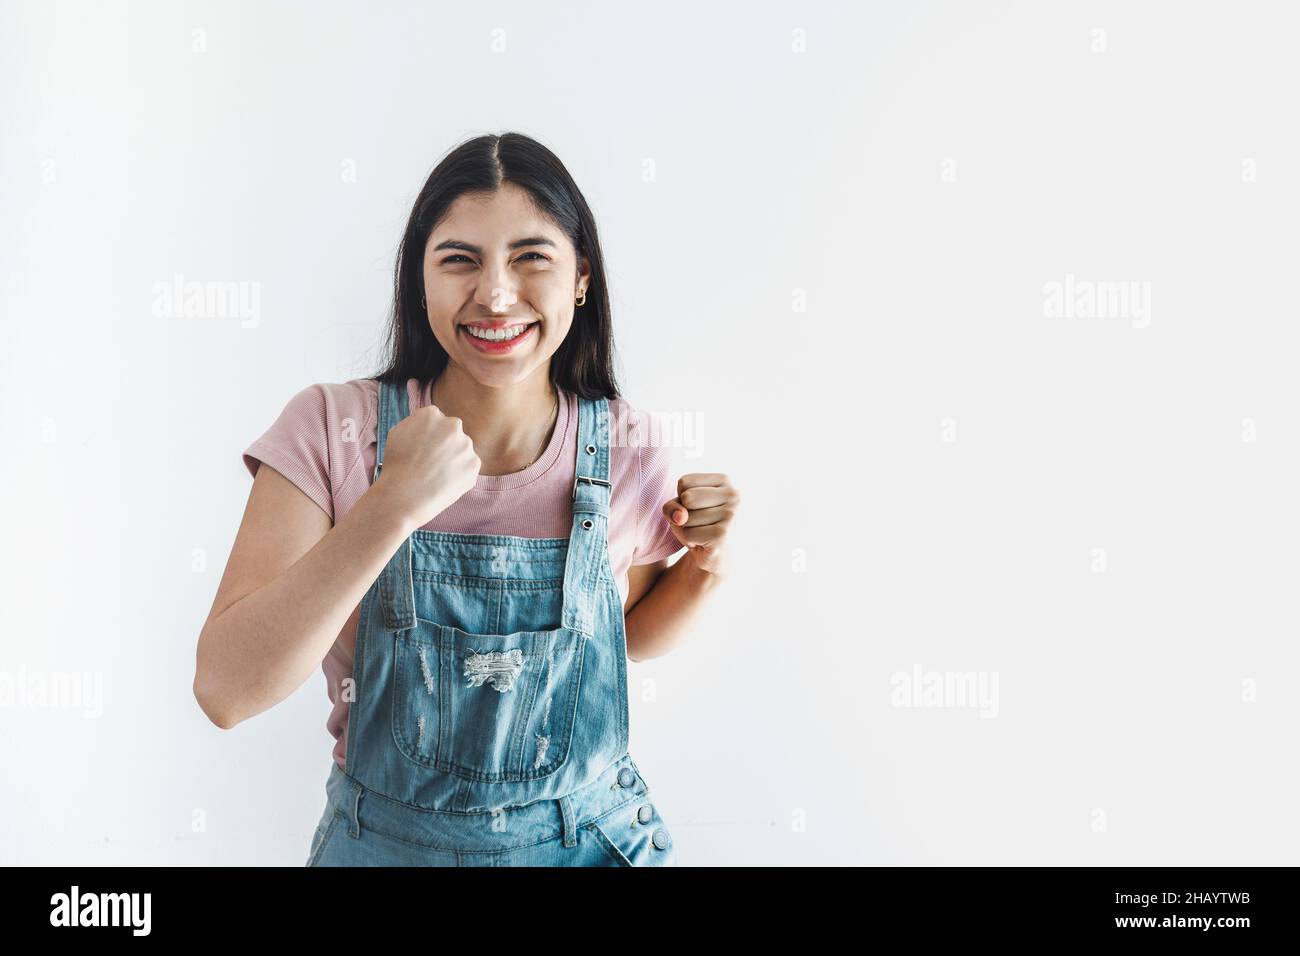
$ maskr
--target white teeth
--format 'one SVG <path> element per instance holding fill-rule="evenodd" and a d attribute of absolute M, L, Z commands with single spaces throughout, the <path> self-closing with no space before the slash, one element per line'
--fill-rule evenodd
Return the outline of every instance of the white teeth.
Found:
<path fill-rule="evenodd" d="M 491 341 L 502 341 L 515 338 L 524 333 L 531 326 L 521 325 L 494 330 L 479 329 L 473 326 L 465 326 L 468 333 L 474 337 Z"/>

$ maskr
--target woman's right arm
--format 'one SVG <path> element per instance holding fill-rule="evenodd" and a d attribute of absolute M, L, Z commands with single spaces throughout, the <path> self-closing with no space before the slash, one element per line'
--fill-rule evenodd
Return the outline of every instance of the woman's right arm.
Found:
<path fill-rule="evenodd" d="M 332 528 L 329 516 L 297 486 L 264 462 L 258 468 L 242 520 L 213 605 L 198 641 L 194 694 L 200 706 L 213 723 L 225 730 L 266 710 L 292 694 L 320 664 L 361 599 L 413 527 L 403 505 L 380 490 L 385 473 Z"/>
<path fill-rule="evenodd" d="M 425 406 L 410 413 L 388 432 L 386 457 L 378 478 L 332 528 L 329 516 L 304 492 L 268 464 L 260 463 L 237 536 L 213 605 L 199 637 L 193 692 L 200 706 L 213 723 L 225 730 L 266 710 L 292 694 L 322 662 L 349 618 L 391 557 L 412 531 L 426 524 L 475 485 L 482 464 L 459 418 L 444 416 L 436 406 Z"/>

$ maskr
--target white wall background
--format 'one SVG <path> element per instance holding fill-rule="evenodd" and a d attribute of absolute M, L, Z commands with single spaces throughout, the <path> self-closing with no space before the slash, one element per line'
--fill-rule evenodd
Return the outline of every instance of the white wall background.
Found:
<path fill-rule="evenodd" d="M 725 470 L 745 497 L 733 534 L 737 573 L 692 641 L 670 657 L 631 667 L 633 751 L 676 838 L 681 864 L 1296 864 L 1299 846 L 1295 752 L 1300 498 L 1295 262 L 1299 251 L 1296 11 L 1286 3 L 747 3 L 739 4 L 0 3 L 0 198 L 3 563 L 0 861 L 14 863 L 301 864 L 322 806 L 331 745 L 321 674 L 276 708 L 225 733 L 208 724 L 191 696 L 195 646 L 252 483 L 238 457 L 300 387 L 374 372 L 396 244 L 415 192 L 441 154 L 470 135 L 519 129 L 556 149 L 595 208 L 609 260 L 625 392 L 634 405 L 700 423 L 703 443 L 689 470 Z M 258 319 L 155 317 L 153 285 L 184 279 L 256 283 Z M 1150 299 L 1118 315 L 1052 317 L 1046 289 L 1070 276 L 1081 282 L 1133 281 Z M 898 707 L 896 673 L 996 678 L 996 706 Z M 14 695 L 63 674 L 90 675 L 98 703 L 46 707 Z"/>

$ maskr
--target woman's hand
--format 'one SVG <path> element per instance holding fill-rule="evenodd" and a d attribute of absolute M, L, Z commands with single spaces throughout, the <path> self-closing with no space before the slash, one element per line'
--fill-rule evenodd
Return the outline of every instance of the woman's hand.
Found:
<path fill-rule="evenodd" d="M 725 537 L 740 500 L 738 491 L 732 486 L 724 473 L 689 473 L 680 477 L 678 483 L 678 496 L 663 504 L 663 512 L 668 519 L 679 542 L 692 550 L 687 556 L 700 569 L 721 577 L 725 572 L 726 564 L 724 551 Z"/>
<path fill-rule="evenodd" d="M 481 467 L 471 439 L 463 431 L 461 418 L 446 415 L 434 404 L 415 409 L 390 429 L 378 480 L 375 486 L 385 498 L 392 500 L 413 530 L 426 524 L 475 486 Z"/>

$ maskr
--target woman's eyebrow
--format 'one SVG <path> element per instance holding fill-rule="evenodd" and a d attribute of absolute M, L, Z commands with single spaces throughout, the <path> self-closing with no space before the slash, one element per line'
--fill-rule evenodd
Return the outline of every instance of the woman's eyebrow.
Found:
<path fill-rule="evenodd" d="M 434 247 L 435 252 L 445 249 L 454 249 L 466 251 L 478 255 L 482 253 L 481 247 L 462 241 L 453 239 L 449 239 L 441 242 Z M 546 237 L 536 236 L 519 239 L 511 242 L 508 248 L 517 249 L 522 247 L 542 245 L 556 248 L 556 243 Z"/>

